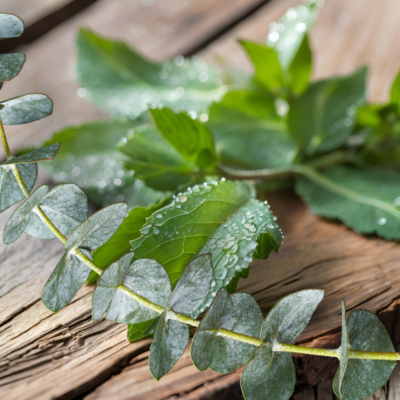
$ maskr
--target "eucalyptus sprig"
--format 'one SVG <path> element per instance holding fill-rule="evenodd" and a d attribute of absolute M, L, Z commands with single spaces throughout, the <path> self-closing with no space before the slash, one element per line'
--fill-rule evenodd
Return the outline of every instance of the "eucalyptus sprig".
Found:
<path fill-rule="evenodd" d="M 243 182 L 232 182 L 224 179 L 208 181 L 192 186 L 149 209 L 133 209 L 127 217 L 128 205 L 122 201 L 105 207 L 88 218 L 87 197 L 76 184 L 61 184 L 49 190 L 45 184 L 32 192 L 37 176 L 37 162 L 54 159 L 60 147 L 59 142 L 14 158 L 9 148 L 3 125 L 27 123 L 50 115 L 53 103 L 46 96 L 34 94 L 0 102 L 0 135 L 7 160 L 0 165 L 0 212 L 25 199 L 16 209 L 7 224 L 3 236 L 4 242 L 8 244 L 15 241 L 24 233 L 39 239 L 57 238 L 63 243 L 65 252 L 43 289 L 42 300 L 46 307 L 55 312 L 67 306 L 92 271 L 100 275 L 92 299 L 92 316 L 95 321 L 105 314 L 108 320 L 130 325 L 128 337 L 154 334 L 149 360 L 151 374 L 158 380 L 168 373 L 182 355 L 189 342 L 189 326 L 198 328 L 191 345 L 191 356 L 196 367 L 201 370 L 209 368 L 222 373 L 231 372 L 246 364 L 241 379 L 242 390 L 246 399 L 289 399 L 294 389 L 295 373 L 291 352 L 340 358 L 340 367 L 334 381 L 334 389 L 339 399 L 362 399 L 371 395 L 386 383 L 400 355 L 396 353 L 387 331 L 375 315 L 365 310 L 352 310 L 346 322 L 344 302 L 342 316 L 342 343 L 340 348 L 331 350 L 299 346 L 292 344 L 305 328 L 323 297 L 323 290 L 305 290 L 284 297 L 270 311 L 264 320 L 260 308 L 252 297 L 246 293 L 227 294 L 235 288 L 239 276 L 246 277 L 252 257 L 267 258 L 272 249 L 277 252 L 283 237 L 268 204 L 255 200 L 253 186 Z M 175 114 L 171 111 L 153 110 L 151 115 L 181 156 L 179 168 L 217 171 L 216 154 L 209 131 L 203 125 L 184 114 Z M 132 249 L 103 270 L 92 260 L 113 247 L 112 257 L 124 250 L 124 245 L 118 246 L 118 238 L 125 235 L 126 224 L 130 223 L 134 221 L 146 219 L 140 236 L 131 241 Z M 23 23 L 17 16 L 0 13 L 0 39 L 22 34 Z M 0 80 L 5 81 L 16 75 L 22 67 L 20 55 L 1 57 Z M 179 137 L 182 128 L 190 128 L 187 138 Z M 208 308 L 203 320 L 196 319 Z M 170 155 L 174 165 L 176 154 Z"/>

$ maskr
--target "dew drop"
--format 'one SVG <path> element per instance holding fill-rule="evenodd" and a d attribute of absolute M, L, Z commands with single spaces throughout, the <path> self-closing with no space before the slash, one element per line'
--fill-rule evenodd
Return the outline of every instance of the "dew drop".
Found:
<path fill-rule="evenodd" d="M 187 201 L 187 196 L 183 195 L 181 195 L 180 197 L 179 195 L 178 201 L 181 203 L 183 203 Z"/>
<path fill-rule="evenodd" d="M 162 218 L 162 214 L 157 214 L 156 217 L 157 218 L 161 219 Z"/>
<path fill-rule="evenodd" d="M 400 206 L 400 196 L 396 198 L 393 202 L 396 206 Z"/>
<path fill-rule="evenodd" d="M 380 218 L 379 217 L 378 221 L 377 221 L 379 225 L 385 225 L 387 223 L 387 219 L 384 217 Z"/>

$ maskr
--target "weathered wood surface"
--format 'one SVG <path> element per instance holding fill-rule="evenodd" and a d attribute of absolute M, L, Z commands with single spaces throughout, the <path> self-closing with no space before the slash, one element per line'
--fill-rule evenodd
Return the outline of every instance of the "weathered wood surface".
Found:
<path fill-rule="evenodd" d="M 225 376 L 209 371 L 200 373 L 191 365 L 188 350 L 169 375 L 156 384 L 148 370 L 146 352 L 150 341 L 128 344 L 124 327 L 104 321 L 93 323 L 90 319 L 90 287 L 84 287 L 68 307 L 54 315 L 40 303 L 40 291 L 62 253 L 58 242 L 41 242 L 25 237 L 16 244 L 0 249 L 0 396 L 7 399 L 70 398 L 86 393 L 88 399 L 150 399 L 174 398 L 195 399 L 222 395 L 224 388 L 237 387 L 241 371 Z M 298 341 L 323 347 L 337 345 L 341 297 L 345 299 L 349 310 L 360 306 L 378 312 L 393 335 L 397 322 L 398 304 L 392 304 L 400 295 L 399 275 L 400 259 L 400 246 L 374 237 L 361 237 L 343 226 L 322 220 L 312 215 L 290 191 L 267 196 L 285 234 L 285 241 L 279 254 L 253 264 L 249 278 L 240 282 L 239 289 L 253 294 L 265 313 L 281 296 L 305 288 L 325 288 L 326 296 L 310 325 Z M 73 58 L 73 39 L 77 26 L 89 26 L 106 35 L 125 39 L 153 58 L 161 59 L 189 51 L 200 34 L 216 28 L 233 8 L 243 13 L 244 2 L 191 1 L 190 7 L 179 1 L 157 3 L 158 8 L 145 8 L 137 2 L 125 1 L 126 9 L 119 3 L 103 0 L 95 4 L 25 50 L 29 61 L 20 76 L 1 92 L 11 97 L 22 92 L 40 91 L 52 95 L 56 103 L 55 115 L 38 123 L 9 130 L 14 148 L 20 143 L 27 144 L 48 136 L 54 129 L 81 121 L 106 116 L 75 95 L 77 87 L 72 74 Z M 394 45 L 400 30 L 395 21 L 400 5 L 394 0 L 379 2 L 372 0 L 328 0 L 320 19 L 311 34 L 317 65 L 315 72 L 316 77 L 349 72 L 364 62 L 372 65 L 370 84 L 373 99 L 384 100 L 387 96 L 388 84 L 397 71 L 400 49 Z M 234 40 L 238 37 L 264 41 L 269 22 L 280 17 L 289 6 L 297 4 L 294 0 L 272 2 L 210 46 L 202 55 L 210 61 L 215 54 L 222 54 L 242 66 L 249 64 Z M 324 363 L 317 362 L 315 357 L 303 357 L 296 362 L 300 368 L 299 384 L 314 385 L 331 376 L 337 366 L 329 360 Z M 334 398 L 328 386 L 320 383 L 316 399 Z M 235 399 L 234 391 L 225 398 Z"/>

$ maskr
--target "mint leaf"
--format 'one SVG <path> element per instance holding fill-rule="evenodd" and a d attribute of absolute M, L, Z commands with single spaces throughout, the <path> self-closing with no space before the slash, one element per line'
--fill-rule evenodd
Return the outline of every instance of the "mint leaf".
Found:
<path fill-rule="evenodd" d="M 212 168 L 216 162 L 217 159 L 215 151 L 213 137 L 209 130 L 200 121 L 192 119 L 187 113 L 180 113 L 176 114 L 167 108 L 150 110 L 150 114 L 152 118 L 154 125 L 165 139 L 188 161 L 195 164 L 198 168 Z"/>
<path fill-rule="evenodd" d="M 93 102 L 114 116 L 127 116 L 133 120 L 150 106 L 162 104 L 171 108 L 176 111 L 189 111 L 200 113 L 206 110 L 208 104 L 222 97 L 227 89 L 222 83 L 220 73 L 216 67 L 208 66 L 196 58 L 188 59 L 179 56 L 173 61 L 168 61 L 162 64 L 147 60 L 140 55 L 125 43 L 106 39 L 95 34 L 88 30 L 80 29 L 77 41 L 78 59 L 78 79 L 87 92 Z"/>
<path fill-rule="evenodd" d="M 147 186 L 159 190 L 174 190 L 181 185 L 186 185 L 196 182 L 196 176 L 200 171 L 198 167 L 193 163 L 188 161 L 162 137 L 156 129 L 151 125 L 141 125 L 128 134 L 126 141 L 121 142 L 117 147 L 120 152 L 127 156 L 125 163 L 125 168 L 129 170 L 134 170 L 137 177 L 145 181 Z"/>
<path fill-rule="evenodd" d="M 363 67 L 351 75 L 343 77 L 337 77 L 312 83 L 307 91 L 292 101 L 288 117 L 289 129 L 299 146 L 308 157 L 318 153 L 332 151 L 343 145 L 352 131 L 356 118 L 356 107 L 364 102 L 366 89 L 365 85 L 367 69 Z"/>
<path fill-rule="evenodd" d="M 400 239 L 400 176 L 398 172 L 377 168 L 367 168 L 363 169 L 347 166 L 336 166 L 319 173 L 311 170 L 296 183 L 296 191 L 311 207 L 316 214 L 331 218 L 338 218 L 357 232 L 368 234 L 375 233 L 387 239 Z"/>
<path fill-rule="evenodd" d="M 297 146 L 286 130 L 285 124 L 276 112 L 273 97 L 264 92 L 247 91 L 243 90 L 227 93 L 221 102 L 211 105 L 209 120 L 207 124 L 215 136 L 216 146 L 220 151 L 222 162 L 229 165 L 234 165 L 250 169 L 275 168 L 292 164 L 297 154 Z"/>

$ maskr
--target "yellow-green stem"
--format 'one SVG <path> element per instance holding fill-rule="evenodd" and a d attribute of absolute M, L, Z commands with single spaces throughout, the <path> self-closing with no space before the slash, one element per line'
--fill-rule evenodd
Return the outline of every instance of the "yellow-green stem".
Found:
<path fill-rule="evenodd" d="M 75 248 L 73 253 L 91 269 L 95 272 L 100 275 L 103 273 L 103 270 L 100 268 L 92 261 L 86 256 L 83 254 L 79 248 Z"/>
<path fill-rule="evenodd" d="M 5 135 L 3 124 L 1 118 L 0 119 L 0 135 L 3 146 L 4 149 L 7 157 L 8 158 L 12 157 L 10 149 Z"/>
<path fill-rule="evenodd" d="M 40 206 L 34 207 L 34 211 L 39 217 L 46 225 L 57 238 L 64 244 L 68 241 L 67 240 L 65 236 L 56 228 L 47 216 L 43 211 Z M 28 197 L 30 196 L 25 196 Z"/>

